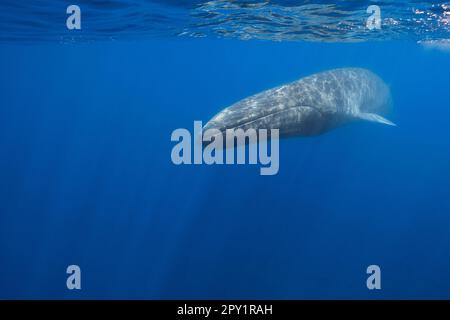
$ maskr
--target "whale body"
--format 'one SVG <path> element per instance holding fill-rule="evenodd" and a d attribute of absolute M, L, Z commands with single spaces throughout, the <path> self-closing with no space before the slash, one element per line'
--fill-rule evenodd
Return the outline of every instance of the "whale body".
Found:
<path fill-rule="evenodd" d="M 203 128 L 204 134 L 208 135 L 208 131 L 214 135 L 218 132 L 225 133 L 227 129 L 256 129 L 279 129 L 279 137 L 300 136 L 311 136 L 318 135 L 356 120 L 365 120 L 390 125 L 396 125 L 384 117 L 392 108 L 392 100 L 389 88 L 382 79 L 369 70 L 360 68 L 341 68 L 311 75 L 296 81 L 267 90 L 244 99 L 219 112 Z M 213 136 L 208 136 L 205 140 L 210 141 Z"/>

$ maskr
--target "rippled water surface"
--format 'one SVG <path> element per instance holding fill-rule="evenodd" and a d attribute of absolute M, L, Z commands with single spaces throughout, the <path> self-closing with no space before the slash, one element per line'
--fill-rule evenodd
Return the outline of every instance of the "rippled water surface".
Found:
<path fill-rule="evenodd" d="M 119 0 L 106 1 L 102 0 L 79 0 L 75 2 L 66 0 L 56 2 L 47 0 L 36 1 L 30 0 L 3 0 L 0 4 L 0 41 L 82 41 L 169 36 L 203 37 L 208 36 L 248 39 L 333 41 L 359 41 L 371 39 L 409 39 L 426 41 L 449 38 L 450 24 L 450 2 L 415 1 L 295 1 L 291 0 L 259 1 L 247 1 L 215 0 L 211 1 L 149 0 L 145 1 Z M 70 33 L 65 29 L 66 7 L 70 4 L 77 4 L 82 8 L 83 22 L 82 30 L 76 34 Z M 381 8 L 382 30 L 371 31 L 366 28 L 366 21 L 369 15 L 366 11 L 369 5 L 377 5 Z"/>

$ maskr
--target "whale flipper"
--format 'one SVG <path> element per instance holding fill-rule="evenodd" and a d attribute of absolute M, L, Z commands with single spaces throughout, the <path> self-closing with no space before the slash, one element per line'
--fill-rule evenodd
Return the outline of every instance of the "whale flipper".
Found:
<path fill-rule="evenodd" d="M 355 116 L 357 116 L 357 118 L 368 121 L 380 123 L 392 126 L 397 126 L 396 124 L 385 118 L 381 116 L 374 113 L 359 113 Z"/>

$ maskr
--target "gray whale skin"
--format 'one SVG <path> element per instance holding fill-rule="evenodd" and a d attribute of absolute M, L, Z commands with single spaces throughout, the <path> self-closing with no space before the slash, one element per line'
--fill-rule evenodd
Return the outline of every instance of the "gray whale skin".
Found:
<path fill-rule="evenodd" d="M 341 68 L 315 74 L 290 83 L 267 90 L 244 99 L 221 111 L 210 120 L 203 128 L 207 140 L 211 141 L 213 136 L 217 135 L 218 130 L 223 134 L 228 129 L 279 129 L 279 137 L 318 135 L 340 126 L 356 120 L 365 120 L 390 125 L 396 125 L 383 117 L 391 109 L 392 103 L 390 90 L 383 80 L 369 70 L 360 68 Z M 208 135 L 207 129 L 217 129 L 209 132 L 216 132 Z"/>

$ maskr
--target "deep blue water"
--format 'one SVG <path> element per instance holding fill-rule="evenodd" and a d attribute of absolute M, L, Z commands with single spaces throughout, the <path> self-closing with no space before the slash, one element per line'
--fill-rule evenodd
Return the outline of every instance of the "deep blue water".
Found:
<path fill-rule="evenodd" d="M 114 41 L 92 37 L 91 41 L 52 41 L 45 28 L 30 27 L 43 37 L 27 37 L 23 25 L 1 29 L 0 67 L 0 298 L 281 298 L 294 299 L 317 298 L 450 298 L 450 97 L 450 53 L 445 50 L 427 49 L 408 37 L 358 43 L 257 40 L 244 41 L 238 37 L 185 37 L 157 32 Z M 395 128 L 361 121 L 312 138 L 294 138 L 280 141 L 280 170 L 276 176 L 261 176 L 257 165 L 228 166 L 175 166 L 171 160 L 171 132 L 178 128 L 192 129 L 194 119 L 206 122 L 221 109 L 252 94 L 318 72 L 338 67 L 364 67 L 380 75 L 390 85 L 395 107 L 389 118 L 399 125 Z M 66 266 L 78 264 L 82 271 L 82 290 L 66 289 Z M 366 286 L 366 268 L 373 263 L 382 269 L 382 289 L 370 291 Z M 18 8 L 0 5 L 2 15 L 12 17 Z"/>

